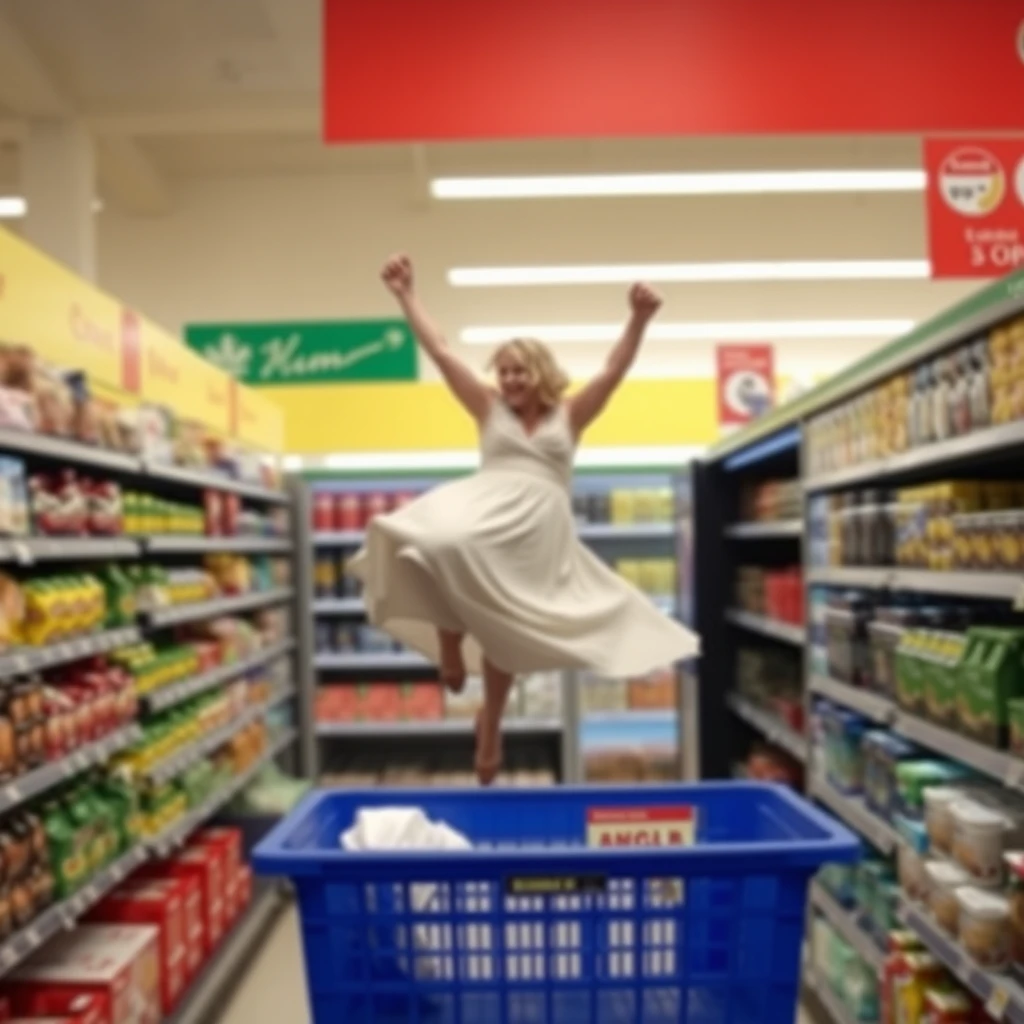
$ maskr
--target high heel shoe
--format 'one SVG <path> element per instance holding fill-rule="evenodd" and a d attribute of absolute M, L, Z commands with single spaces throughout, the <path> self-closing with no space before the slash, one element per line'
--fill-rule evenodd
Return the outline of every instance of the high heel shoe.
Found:
<path fill-rule="evenodd" d="M 502 767 L 502 748 L 500 726 L 497 733 L 495 749 L 491 758 L 484 758 L 481 753 L 483 748 L 482 733 L 483 716 L 481 712 L 477 714 L 475 727 L 476 747 L 474 767 L 478 780 L 482 786 L 489 786 L 494 782 Z"/>
<path fill-rule="evenodd" d="M 466 682 L 466 676 L 465 672 L 445 672 L 443 669 L 440 675 L 440 681 L 450 693 L 457 695 L 461 694 L 465 688 Z"/>

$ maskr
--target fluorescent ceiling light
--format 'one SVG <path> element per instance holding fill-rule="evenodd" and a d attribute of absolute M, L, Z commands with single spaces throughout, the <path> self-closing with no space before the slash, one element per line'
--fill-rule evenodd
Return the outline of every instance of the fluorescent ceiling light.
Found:
<path fill-rule="evenodd" d="M 705 322 L 701 323 L 654 323 L 648 328 L 647 335 L 652 341 L 739 341 L 803 339 L 866 338 L 894 338 L 906 333 L 914 327 L 915 321 L 908 319 L 857 319 L 853 320 L 797 320 Z M 514 337 L 536 337 L 552 343 L 585 342 L 607 342 L 616 340 L 622 333 L 622 324 L 473 326 L 462 329 L 460 338 L 466 344 L 497 344 Z"/>
<path fill-rule="evenodd" d="M 23 196 L 0 196 L 0 219 L 17 219 L 25 217 L 27 213 L 27 202 Z M 103 201 L 97 197 L 93 202 L 93 213 L 100 213 L 103 208 Z"/>
<path fill-rule="evenodd" d="M 431 193 L 437 199 L 491 199 L 631 196 L 780 194 L 789 193 L 916 192 L 924 190 L 926 177 L 923 169 L 891 170 L 811 170 L 572 175 L 438 178 L 431 181 Z"/>
<path fill-rule="evenodd" d="M 0 196 L 0 219 L 14 219 L 24 217 L 27 211 L 27 205 L 25 199 L 19 196 Z"/>
<path fill-rule="evenodd" d="M 820 260 L 816 261 L 785 261 L 592 265 L 454 268 L 448 271 L 449 284 L 456 287 L 497 287 L 543 285 L 572 285 L 626 283 L 641 280 L 656 282 L 755 282 L 900 279 L 926 279 L 930 277 L 930 263 L 926 260 Z"/>

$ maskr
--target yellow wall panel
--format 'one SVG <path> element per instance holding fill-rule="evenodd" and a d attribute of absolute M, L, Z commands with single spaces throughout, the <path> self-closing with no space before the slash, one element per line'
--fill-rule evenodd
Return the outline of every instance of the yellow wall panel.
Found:
<path fill-rule="evenodd" d="M 284 412 L 287 451 L 302 454 L 341 452 L 433 451 L 467 449 L 477 446 L 475 425 L 440 382 L 413 382 L 269 388 L 260 389 L 260 394 L 274 400 Z M 628 380 L 586 436 L 586 445 L 605 447 L 682 445 L 705 445 L 717 439 L 715 386 L 712 380 L 690 379 L 644 380 Z"/>

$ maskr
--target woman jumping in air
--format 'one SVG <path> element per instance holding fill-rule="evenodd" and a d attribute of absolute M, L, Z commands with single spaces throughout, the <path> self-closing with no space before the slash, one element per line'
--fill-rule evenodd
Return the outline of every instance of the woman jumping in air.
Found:
<path fill-rule="evenodd" d="M 515 674 L 568 669 L 590 670 L 605 677 L 632 677 L 698 654 L 699 638 L 659 611 L 645 596 L 610 569 L 578 540 L 571 505 L 572 464 L 579 437 L 604 407 L 634 361 L 648 324 L 662 301 L 648 285 L 636 284 L 629 291 L 630 316 L 603 369 L 573 396 L 564 397 L 568 381 L 546 346 L 532 339 L 513 339 L 500 346 L 492 358 L 498 389 L 486 384 L 451 350 L 415 295 L 412 262 L 404 256 L 389 259 L 381 273 L 423 349 L 437 366 L 449 388 L 478 424 L 482 457 L 479 471 L 435 488 L 404 508 L 371 521 L 365 546 L 351 565 L 363 582 L 369 621 L 439 664 L 442 682 L 455 693 L 462 689 L 468 672 L 484 676 L 484 703 L 476 723 L 475 770 L 482 784 L 493 782 L 501 767 L 501 721 Z"/>

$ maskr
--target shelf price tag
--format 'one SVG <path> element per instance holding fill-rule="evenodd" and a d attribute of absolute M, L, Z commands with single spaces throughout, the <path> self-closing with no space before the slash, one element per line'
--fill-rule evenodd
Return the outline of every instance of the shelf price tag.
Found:
<path fill-rule="evenodd" d="M 1008 1007 L 1010 999 L 1009 992 L 1000 986 L 996 985 L 985 1005 L 985 1011 L 994 1021 L 1001 1021 Z"/>

